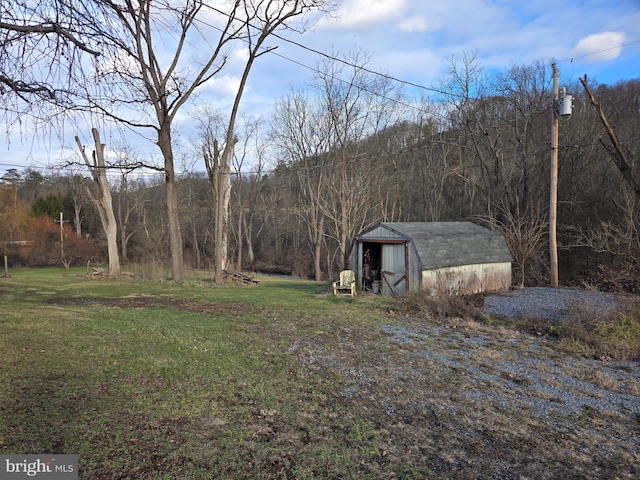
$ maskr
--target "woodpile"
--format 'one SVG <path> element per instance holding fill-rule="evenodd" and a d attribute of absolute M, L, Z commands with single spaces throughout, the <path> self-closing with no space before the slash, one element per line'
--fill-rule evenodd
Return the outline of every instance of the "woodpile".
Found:
<path fill-rule="evenodd" d="M 103 268 L 97 268 L 96 267 L 92 268 L 93 271 L 91 275 L 92 278 L 103 277 L 108 277 L 108 270 Z"/>
<path fill-rule="evenodd" d="M 246 274 L 238 271 L 231 271 L 223 270 L 223 280 L 227 282 L 231 282 L 240 284 L 255 285 L 259 284 L 261 282 L 251 275 Z"/>
<path fill-rule="evenodd" d="M 109 277 L 109 273 L 108 269 L 97 267 L 93 267 L 92 270 L 93 270 L 91 274 L 87 273 L 87 278 L 104 278 Z M 124 271 L 120 273 L 120 277 L 134 278 L 135 276 L 132 272 L 124 272 Z"/>

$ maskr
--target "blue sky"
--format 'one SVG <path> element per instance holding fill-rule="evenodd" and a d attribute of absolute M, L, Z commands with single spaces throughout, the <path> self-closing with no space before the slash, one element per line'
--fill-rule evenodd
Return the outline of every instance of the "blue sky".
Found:
<path fill-rule="evenodd" d="M 640 0 L 589 0 L 583 1 L 543 0 L 336 0 L 340 7 L 331 18 L 320 19 L 313 30 L 302 35 L 287 31 L 281 35 L 317 51 L 346 54 L 356 49 L 365 50 L 371 58 L 367 68 L 427 87 L 435 87 L 448 68 L 449 60 L 475 51 L 481 65 L 490 71 L 503 71 L 514 63 L 527 65 L 539 61 L 559 64 L 561 84 L 572 82 L 585 75 L 592 81 L 609 84 L 619 81 L 640 78 Z M 286 94 L 289 87 L 302 85 L 311 78 L 313 66 L 321 59 L 319 55 L 295 45 L 273 39 L 268 45 L 278 45 L 277 52 L 261 57 L 255 65 L 243 103 L 243 109 L 249 113 L 265 115 L 276 100 Z M 59 164 L 59 155 L 68 156 L 74 147 L 72 132 L 60 140 L 52 136 L 42 139 L 27 131 L 22 136 L 0 137 L 0 176 L 7 168 L 44 167 Z M 214 81 L 201 97 L 223 108 L 231 103 L 233 87 L 238 83 L 238 72 L 232 70 Z M 237 67 L 242 64 L 242 55 L 238 55 Z"/>
<path fill-rule="evenodd" d="M 640 77 L 640 0 L 591 0 L 585 1 L 541 0 L 342 0 L 334 18 L 320 20 L 313 31 L 297 37 L 289 33 L 285 36 L 319 51 L 338 51 L 344 53 L 359 47 L 370 54 L 369 68 L 417 84 L 433 88 L 445 73 L 451 58 L 459 58 L 465 53 L 477 52 L 479 61 L 488 71 L 501 71 L 513 64 L 532 64 L 537 61 L 557 62 L 563 82 L 574 82 L 586 74 L 590 80 L 608 84 Z M 282 56 L 262 60 L 252 78 L 251 93 L 268 97 L 283 84 L 299 84 L 312 75 L 312 71 L 287 60 L 283 56 L 313 67 L 319 57 L 293 45 L 284 44 L 276 52 Z M 259 83 L 266 78 L 274 80 L 270 87 L 259 92 Z"/>
<path fill-rule="evenodd" d="M 526 64 L 543 59 L 562 61 L 561 66 L 567 78 L 587 74 L 603 83 L 640 77 L 640 0 L 592 0 L 588 1 L 546 0 L 445 0 L 345 0 L 339 14 L 341 19 L 331 22 L 322 22 L 309 40 L 333 38 L 344 44 L 358 44 L 373 52 L 373 62 L 377 67 L 418 83 L 431 84 L 446 66 L 446 59 L 464 52 L 478 51 L 482 63 L 489 68 L 503 69 L 513 62 Z"/>

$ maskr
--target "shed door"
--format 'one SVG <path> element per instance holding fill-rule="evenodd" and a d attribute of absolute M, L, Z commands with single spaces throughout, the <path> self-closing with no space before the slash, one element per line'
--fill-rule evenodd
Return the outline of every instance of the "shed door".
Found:
<path fill-rule="evenodd" d="M 381 262 L 382 266 L 381 272 L 382 294 L 402 295 L 407 291 L 408 275 L 406 268 L 406 243 L 396 244 L 382 244 L 382 258 Z"/>

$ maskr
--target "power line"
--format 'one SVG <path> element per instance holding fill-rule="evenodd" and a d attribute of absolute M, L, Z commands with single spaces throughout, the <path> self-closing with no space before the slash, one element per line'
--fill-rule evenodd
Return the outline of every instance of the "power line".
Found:
<path fill-rule="evenodd" d="M 444 95 L 462 97 L 461 95 L 458 95 L 451 92 L 447 92 L 405 80 L 383 73 L 369 69 L 363 66 L 354 64 L 345 60 L 306 46 L 300 43 L 286 38 L 273 32 L 273 36 L 287 43 L 291 44 L 315 54 L 322 56 L 330 60 L 339 62 L 351 67 L 359 69 L 367 73 L 371 74 L 399 83 L 427 91 Z M 281 57 L 291 61 L 293 61 L 283 56 Z"/>
<path fill-rule="evenodd" d="M 282 41 L 332 61 L 338 62 L 348 66 L 362 71 L 397 83 L 440 95 L 462 99 L 468 98 L 467 96 L 450 91 L 449 92 L 402 79 L 395 76 L 380 72 L 361 65 L 357 65 L 344 59 L 326 53 L 285 37 L 273 31 L 270 35 Z M 551 67 L 552 63 L 561 63 L 572 62 L 577 59 L 593 56 L 612 50 L 635 44 L 640 43 L 640 40 L 634 40 L 604 49 L 578 56 L 556 62 L 550 63 L 546 66 Z M 396 98 L 391 98 L 382 94 L 363 88 L 363 91 L 380 97 L 408 108 L 415 110 L 422 111 L 421 107 L 417 105 L 405 102 Z M 316 73 L 327 74 L 302 62 L 272 51 L 272 54 Z M 343 79 L 330 74 L 330 78 L 352 86 L 352 82 Z M 229 14 L 214 7 L 209 7 L 214 11 L 228 18 L 231 18 Z M 200 22 L 220 31 L 221 29 L 205 22 Z M 247 25 L 251 28 L 258 30 L 260 29 L 248 22 Z M 265 53 L 268 49 L 264 47 Z"/>
<path fill-rule="evenodd" d="M 295 41 L 282 36 L 274 32 L 270 35 L 284 42 L 296 46 L 312 53 L 373 75 L 402 84 L 434 93 L 442 95 L 463 98 L 463 96 L 452 92 L 447 92 L 405 80 L 355 64 L 346 60 L 312 48 Z M 316 68 L 278 53 L 271 51 L 272 54 L 290 62 L 317 73 L 322 73 Z M 198 22 L 209 27 L 222 32 L 222 29 L 198 18 Z M 228 18 L 231 18 L 230 14 L 209 5 L 210 9 Z M 333 79 L 349 84 L 352 83 L 329 74 L 329 76 Z M 260 28 L 247 22 L 248 26 L 256 30 L 260 30 Z M 261 47 L 265 53 L 273 48 Z M 390 99 L 403 105 L 405 103 L 395 99 Z M 405 106 L 416 107 L 406 103 Z M 382 95 L 377 93 L 380 97 L 387 98 Z M 242 39 L 247 44 L 248 40 Z"/>
<path fill-rule="evenodd" d="M 300 43 L 286 38 L 273 32 L 273 36 L 287 43 L 291 44 L 315 54 L 320 55 L 330 60 L 340 62 L 349 66 L 360 69 L 365 72 L 385 78 L 402 84 L 447 96 L 451 96 L 460 98 L 464 98 L 464 96 L 452 92 L 448 92 L 401 79 L 393 76 L 369 69 L 363 66 L 356 65 L 345 60 L 328 54 L 306 46 Z M 570 58 L 565 60 L 557 61 L 548 64 L 547 66 L 551 67 L 553 63 L 561 63 L 572 62 L 577 59 L 598 55 L 609 51 L 640 43 L 640 40 L 635 40 L 597 51 Z M 286 60 L 298 63 L 286 57 L 280 56 Z M 299 63 L 307 68 L 311 67 Z"/>
<path fill-rule="evenodd" d="M 631 45 L 640 43 L 640 39 L 624 43 L 604 49 L 597 51 L 585 54 L 568 59 L 554 62 L 557 64 L 570 62 L 573 63 L 573 61 L 579 59 L 597 55 L 613 50 L 619 49 Z"/>

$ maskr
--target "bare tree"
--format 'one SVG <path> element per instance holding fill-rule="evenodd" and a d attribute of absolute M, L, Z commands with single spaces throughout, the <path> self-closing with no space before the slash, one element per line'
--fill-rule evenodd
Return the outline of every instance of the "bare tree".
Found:
<path fill-rule="evenodd" d="M 328 169 L 325 163 L 328 144 L 329 126 L 327 114 L 320 105 L 302 91 L 298 90 L 291 92 L 287 98 L 280 100 L 277 104 L 272 126 L 274 141 L 281 153 L 282 157 L 288 161 L 297 188 L 299 205 L 295 210 L 306 227 L 309 241 L 313 254 L 314 273 L 316 281 L 322 280 L 321 255 L 326 233 L 324 226 L 326 217 L 322 210 L 322 204 L 327 188 Z"/>
<path fill-rule="evenodd" d="M 519 211 L 528 212 L 532 199 L 531 191 L 541 190 L 543 186 L 538 179 L 545 178 L 540 167 L 548 168 L 547 151 L 538 147 L 548 139 L 548 115 L 549 103 L 548 99 L 550 95 L 545 64 L 539 62 L 532 66 L 513 65 L 505 72 L 497 77 L 494 89 L 505 102 L 501 111 L 503 124 L 502 129 L 505 155 L 511 156 L 515 167 L 515 159 L 519 159 L 519 169 L 513 168 L 508 170 L 510 181 L 506 182 L 514 191 L 509 193 L 509 200 L 513 209 L 516 201 L 519 205 Z M 534 205 L 533 209 L 539 209 L 542 205 Z"/>
<path fill-rule="evenodd" d="M 119 21 L 119 33 L 108 40 L 120 50 L 118 55 L 101 64 L 98 72 L 102 87 L 107 83 L 111 88 L 107 102 L 101 101 L 94 95 L 90 95 L 90 105 L 119 121 L 135 127 L 153 128 L 164 161 L 163 170 L 166 182 L 167 215 L 174 282 L 181 282 L 184 277 L 182 234 L 180 228 L 172 138 L 173 124 L 177 114 L 194 93 L 226 68 L 230 49 L 237 45 L 244 49 L 248 55 L 228 118 L 224 148 L 220 154 L 220 188 L 217 207 L 219 211 L 216 238 L 216 281 L 220 280 L 226 254 L 226 224 L 228 217 L 228 188 L 226 172 L 233 156 L 235 121 L 252 66 L 257 58 L 273 49 L 264 47 L 264 42 L 278 29 L 284 27 L 292 28 L 291 22 L 297 17 L 314 10 L 321 10 L 328 6 L 328 0 L 287 0 L 279 2 L 268 0 L 239 0 L 224 3 L 218 8 L 203 0 L 192 0 L 179 4 L 169 0 L 144 0 L 134 3 L 111 0 L 100 0 Z M 134 108 L 142 108 L 143 115 L 136 116 L 131 113 Z M 195 41 L 200 45 L 197 52 L 188 49 Z"/>
<path fill-rule="evenodd" d="M 451 215 L 456 206 L 456 183 L 466 175 L 454 159 L 458 157 L 454 154 L 457 150 L 456 146 L 446 140 L 446 136 L 441 125 L 434 120 L 432 113 L 427 112 L 427 118 L 419 118 L 417 140 L 418 152 L 424 158 L 413 160 L 413 168 L 409 168 L 410 175 L 417 170 L 414 176 L 406 177 L 409 185 L 413 184 L 412 179 L 420 179 L 421 188 L 409 188 L 409 192 L 413 191 L 416 195 L 420 195 L 420 202 L 408 204 L 422 207 L 420 212 L 412 211 L 412 218 L 423 219 L 429 221 L 438 221 Z"/>
<path fill-rule="evenodd" d="M 308 229 L 308 241 L 313 251 L 315 278 L 320 281 L 323 247 L 328 270 L 340 270 L 344 268 L 349 254 L 350 242 L 354 235 L 378 220 L 373 213 L 378 208 L 379 190 L 384 188 L 382 164 L 394 155 L 393 148 L 387 148 L 390 138 L 381 134 L 400 118 L 397 99 L 399 94 L 384 77 L 372 75 L 361 65 L 367 64 L 367 55 L 360 50 L 350 54 L 347 61 L 328 60 L 317 66 L 311 94 L 295 91 L 278 103 L 273 125 L 274 138 L 296 181 L 299 204 L 295 211 L 301 216 Z"/>
<path fill-rule="evenodd" d="M 544 272 L 540 271 L 540 266 L 544 265 L 545 249 L 546 222 L 542 214 L 520 210 L 519 205 L 515 207 L 503 204 L 495 208 L 501 213 L 495 218 L 488 216 L 478 216 L 479 220 L 491 228 L 501 232 L 513 257 L 513 261 L 515 268 L 514 277 L 514 283 L 518 283 L 522 288 L 527 284 L 536 284 L 545 278 Z"/>
<path fill-rule="evenodd" d="M 227 124 L 224 148 L 220 156 L 218 197 L 216 233 L 215 260 L 216 269 L 214 279 L 218 284 L 222 278 L 222 272 L 226 266 L 227 259 L 229 207 L 231 188 L 230 169 L 235 145 L 238 141 L 234 131 L 240 103 L 252 66 L 257 58 L 272 50 L 272 48 L 263 48 L 264 42 L 279 28 L 288 24 L 291 19 L 311 10 L 321 10 L 330 6 L 330 2 L 326 0 L 298 0 L 275 3 L 269 0 L 261 0 L 253 2 L 244 2 L 244 7 L 246 22 L 243 26 L 244 34 L 244 39 L 247 43 L 248 58 L 245 65 Z"/>
<path fill-rule="evenodd" d="M 238 152 L 234 155 L 233 168 L 236 181 L 235 200 L 237 207 L 237 224 L 235 231 L 237 242 L 237 268 L 242 270 L 244 245 L 246 242 L 250 265 L 254 263 L 254 256 L 252 240 L 252 223 L 254 214 L 258 187 L 263 168 L 265 145 L 260 136 L 263 122 L 257 118 L 243 117 L 240 122 L 241 136 L 241 145 Z M 250 166 L 254 171 L 248 174 L 244 170 L 252 159 L 254 161 Z"/>
<path fill-rule="evenodd" d="M 504 193 L 508 191 L 510 179 L 505 170 L 510 167 L 509 158 L 503 148 L 501 127 L 505 120 L 500 116 L 506 102 L 491 92 L 488 74 L 479 63 L 477 52 L 469 54 L 465 53 L 460 59 L 450 58 L 450 66 L 446 78 L 441 81 L 440 89 L 447 93 L 450 106 L 450 116 L 449 141 L 458 147 L 460 171 L 464 171 L 462 192 L 464 207 L 460 216 L 472 215 L 499 204 Z"/>
<path fill-rule="evenodd" d="M 625 152 L 614 130 L 609 123 L 602 107 L 597 101 L 588 84 L 586 74 L 584 78 L 579 78 L 588 96 L 591 103 L 595 108 L 611 142 L 612 147 L 608 145 L 600 139 L 600 143 L 614 160 L 619 171 L 624 180 L 633 191 L 637 198 L 640 199 L 640 182 L 634 177 L 632 168 Z"/>
<path fill-rule="evenodd" d="M 97 129 L 93 127 L 92 134 L 95 145 L 95 149 L 92 154 L 92 160 L 90 161 L 85 151 L 85 147 L 81 144 L 80 140 L 76 135 L 75 139 L 82 157 L 94 181 L 94 187 L 92 188 L 87 185 L 87 191 L 99 214 L 102 225 L 106 236 L 107 242 L 109 261 L 109 276 L 115 278 L 120 278 L 120 262 L 118 250 L 117 235 L 117 225 L 114 213 L 111 193 L 107 175 L 106 165 L 104 156 L 105 144 L 101 144 L 99 133 Z"/>
<path fill-rule="evenodd" d="M 372 201 L 372 191 L 380 182 L 379 169 L 376 164 L 380 164 L 381 146 L 375 144 L 376 135 L 396 123 L 401 116 L 397 100 L 401 96 L 387 78 L 370 74 L 364 67 L 368 62 L 368 55 L 362 51 L 356 51 L 349 54 L 346 62 L 328 60 L 316 69 L 315 83 L 322 109 L 327 112 L 327 150 L 332 166 L 327 173 L 330 177 L 327 184 L 329 191 L 320 207 L 329 221 L 329 234 L 337 243 L 337 269 L 342 270 L 347 264 L 351 239 L 361 230 L 373 223 L 370 213 L 375 207 Z"/>
<path fill-rule="evenodd" d="M 202 154 L 209 181 L 212 189 L 212 207 L 214 214 L 214 280 L 217 284 L 221 281 L 223 272 L 227 267 L 229 204 L 231 192 L 231 160 L 229 156 L 233 157 L 233 147 L 238 140 L 235 136 L 229 140 L 233 143 L 228 149 L 225 143 L 221 145 L 218 139 L 222 138 L 223 142 L 229 139 L 227 134 L 224 116 L 219 112 L 205 106 L 203 109 L 199 109 L 198 121 L 202 144 Z"/>
<path fill-rule="evenodd" d="M 78 2 L 71 0 L 42 0 L 37 2 L 23 1 L 8 1 L 0 3 L 0 107 L 8 124 L 28 113 L 34 118 L 41 120 L 45 125 L 50 125 L 52 116 L 74 106 L 74 96 L 84 76 L 85 59 L 99 57 L 102 47 L 100 37 L 109 24 L 104 18 L 99 2 Z M 52 104 L 65 108 L 51 109 Z"/>
<path fill-rule="evenodd" d="M 131 200 L 131 194 L 129 186 L 129 172 L 125 171 L 120 171 L 120 187 L 117 196 L 117 218 L 120 229 L 120 248 L 122 260 L 126 263 L 128 260 L 128 249 L 129 241 L 136 232 L 136 230 L 131 228 L 131 217 L 137 208 L 136 202 Z"/>
<path fill-rule="evenodd" d="M 242 214 L 242 224 L 245 240 L 247 247 L 247 262 L 254 269 L 256 258 L 254 244 L 254 220 L 257 215 L 257 210 L 259 203 L 259 198 L 260 192 L 264 179 L 262 173 L 264 165 L 263 160 L 264 150 L 260 147 L 257 158 L 258 163 L 255 165 L 256 169 L 250 176 L 248 180 L 248 189 L 246 201 L 246 208 L 247 212 Z M 261 235 L 262 227 L 255 232 L 256 237 Z"/>

